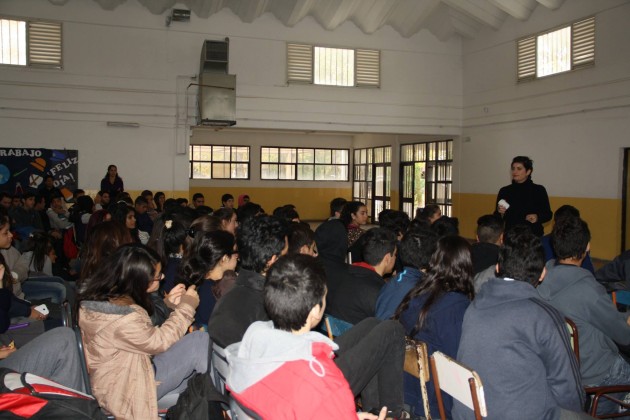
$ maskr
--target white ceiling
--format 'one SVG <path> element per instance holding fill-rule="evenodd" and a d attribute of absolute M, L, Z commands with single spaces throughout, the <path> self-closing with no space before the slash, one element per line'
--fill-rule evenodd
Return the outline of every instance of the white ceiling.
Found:
<path fill-rule="evenodd" d="M 474 38 L 478 31 L 484 27 L 499 29 L 509 15 L 523 22 L 528 19 L 536 7 L 543 7 L 554 10 L 560 7 L 564 0 L 94 0 L 105 10 L 112 10 L 127 1 L 136 1 L 146 8 L 148 12 L 159 15 L 174 7 L 177 2 L 177 8 L 188 7 L 198 18 L 206 18 L 226 7 L 239 17 L 243 22 L 250 23 L 263 14 L 270 12 L 286 26 L 291 27 L 307 16 L 313 17 L 324 29 L 333 30 L 346 21 L 351 21 L 367 34 L 371 34 L 387 24 L 405 37 L 409 37 L 426 28 L 439 39 L 444 41 L 453 37 Z M 70 0 L 48 0 L 57 6 L 65 4 Z"/>

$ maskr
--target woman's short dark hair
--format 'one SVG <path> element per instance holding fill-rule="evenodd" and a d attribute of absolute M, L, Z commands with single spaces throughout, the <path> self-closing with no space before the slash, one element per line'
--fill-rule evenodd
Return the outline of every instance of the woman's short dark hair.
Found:
<path fill-rule="evenodd" d="M 508 230 L 504 235 L 503 246 L 499 249 L 498 266 L 498 276 L 502 278 L 505 277 L 529 283 L 533 285 L 537 285 L 545 265 L 544 249 L 540 238 L 534 234 L 528 226 L 522 225 L 517 225 Z"/>
<path fill-rule="evenodd" d="M 340 219 L 343 223 L 346 228 L 351 224 L 352 220 L 352 214 L 356 214 L 361 207 L 365 207 L 365 203 L 358 201 L 351 201 L 346 203 L 341 212 Z"/>
<path fill-rule="evenodd" d="M 266 311 L 276 328 L 286 331 L 299 330 L 304 326 L 311 310 L 317 305 L 323 305 L 326 292 L 326 273 L 316 258 L 307 255 L 297 254 L 280 258 L 269 270 L 264 290 L 264 303 Z"/>
<path fill-rule="evenodd" d="M 437 244 L 437 248 L 430 261 L 430 267 L 427 273 L 426 279 L 416 285 L 403 300 L 395 312 L 394 319 L 398 319 L 404 311 L 408 308 L 411 301 L 422 294 L 427 293 L 427 298 L 420 312 L 415 327 L 409 336 L 414 336 L 424 325 L 430 309 L 444 293 L 457 292 L 464 294 L 470 299 L 474 298 L 473 275 L 473 268 L 471 258 L 471 247 L 467 240 L 459 236 L 453 236 L 440 237 Z"/>
<path fill-rule="evenodd" d="M 533 160 L 532 160 L 527 156 L 517 156 L 513 158 L 511 165 L 518 163 L 522 164 L 525 169 L 528 170 L 533 171 Z M 528 178 L 529 179 L 531 179 L 531 172 Z"/>
<path fill-rule="evenodd" d="M 197 234 L 192 245 L 187 251 L 182 263 L 182 272 L 185 278 L 190 284 L 194 284 L 199 287 L 206 277 L 207 273 L 213 269 L 224 255 L 231 256 L 234 252 L 235 239 L 233 235 L 226 231 L 219 230 L 211 232 L 204 232 Z"/>
<path fill-rule="evenodd" d="M 112 299 L 128 296 L 137 304 L 145 309 L 151 315 L 153 311 L 153 305 L 147 291 L 156 274 L 156 266 L 160 261 L 159 256 L 152 250 L 144 245 L 136 244 L 129 244 L 121 247 L 104 261 L 87 281 L 85 290 L 77 295 L 77 302 L 89 300 L 94 301 L 108 301 Z"/>

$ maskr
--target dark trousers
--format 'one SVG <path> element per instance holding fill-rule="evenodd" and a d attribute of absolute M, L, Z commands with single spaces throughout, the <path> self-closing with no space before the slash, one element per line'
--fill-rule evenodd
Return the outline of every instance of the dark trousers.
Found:
<path fill-rule="evenodd" d="M 390 320 L 382 321 L 375 318 L 367 318 L 356 325 L 334 341 L 340 346 L 335 361 L 349 383 L 354 396 L 361 395 L 363 411 L 378 409 L 386 405 L 390 411 L 398 412 L 403 406 L 403 370 L 405 346 L 404 339 L 404 330 L 399 322 Z"/>

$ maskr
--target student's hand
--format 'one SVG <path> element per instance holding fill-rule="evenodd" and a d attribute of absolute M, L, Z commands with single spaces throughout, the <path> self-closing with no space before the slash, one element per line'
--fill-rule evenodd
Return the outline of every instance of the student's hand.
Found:
<path fill-rule="evenodd" d="M 0 359 L 4 359 L 17 350 L 14 346 L 1 346 L 0 349 Z"/>
<path fill-rule="evenodd" d="M 370 413 L 364 412 L 359 412 L 358 411 L 357 416 L 359 420 L 384 420 L 386 419 L 387 411 L 387 407 L 384 406 L 381 410 L 378 416 L 375 415 Z"/>
<path fill-rule="evenodd" d="M 192 285 L 188 287 L 184 296 L 189 296 L 195 301 L 192 303 L 194 308 L 197 308 L 199 304 L 199 296 L 196 290 L 196 285 Z"/>
<path fill-rule="evenodd" d="M 507 210 L 504 206 L 498 205 L 497 210 L 500 213 L 498 214 L 504 215 Z"/>
<path fill-rule="evenodd" d="M 185 285 L 180 283 L 173 288 L 169 293 L 165 295 L 164 302 L 169 308 L 174 309 L 178 305 L 181 300 L 181 297 L 185 294 L 186 290 Z"/>
<path fill-rule="evenodd" d="M 29 318 L 33 319 L 34 320 L 45 320 L 47 316 L 39 312 L 35 309 L 35 306 L 31 307 L 31 312 L 29 316 Z"/>
<path fill-rule="evenodd" d="M 536 223 L 538 219 L 538 218 L 537 214 L 528 214 L 525 219 L 529 222 L 532 223 Z"/>

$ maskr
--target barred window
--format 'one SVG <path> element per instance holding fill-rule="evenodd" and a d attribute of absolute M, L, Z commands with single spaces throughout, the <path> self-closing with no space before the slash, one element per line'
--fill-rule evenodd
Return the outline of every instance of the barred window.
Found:
<path fill-rule="evenodd" d="M 302 148 L 261 147 L 261 179 L 266 180 L 331 181 L 348 181 L 349 155 L 349 149 L 324 149 Z"/>
<path fill-rule="evenodd" d="M 62 24 L 58 22 L 35 20 L 19 20 L 4 18 L 0 18 L 0 64 L 37 67 L 62 68 Z"/>
<path fill-rule="evenodd" d="M 287 43 L 287 72 L 288 82 L 306 83 L 320 85 L 376 87 L 380 87 L 380 50 L 375 50 L 340 48 L 335 48 L 303 44 Z"/>
<path fill-rule="evenodd" d="M 250 151 L 249 146 L 200 145 L 191 145 L 189 153 L 189 162 L 190 166 L 189 175 L 189 179 L 249 179 Z"/>
<path fill-rule="evenodd" d="M 594 65 L 595 61 L 595 17 L 589 17 L 558 29 L 522 38 L 517 41 L 517 78 L 519 82 L 531 80 Z"/>

